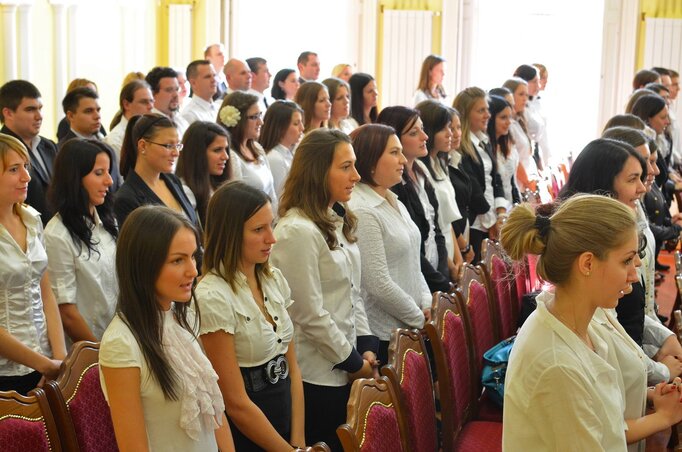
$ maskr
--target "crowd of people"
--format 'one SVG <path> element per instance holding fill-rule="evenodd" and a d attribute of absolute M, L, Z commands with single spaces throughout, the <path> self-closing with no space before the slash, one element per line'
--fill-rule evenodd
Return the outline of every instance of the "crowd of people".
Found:
<path fill-rule="evenodd" d="M 600 136 L 577 155 L 562 193 L 551 193 L 550 175 L 562 162 L 552 154 L 540 95 L 549 79 L 546 66 L 522 64 L 499 87 L 462 89 L 449 106 L 443 82 L 445 60 L 434 54 L 424 59 L 412 106 L 378 106 L 377 80 L 347 64 L 336 64 L 330 77 L 320 81 L 319 55 L 302 51 L 295 66 L 271 74 L 265 58 L 226 59 L 223 45 L 214 44 L 181 71 L 165 66 L 128 74 L 121 85 L 119 111 L 106 129 L 103 125 L 96 83 L 81 78 L 72 81 L 62 102 L 65 117 L 58 126 L 58 144 L 40 135 L 42 99 L 39 90 L 27 80 L 12 80 L 0 87 L 0 242 L 5 258 L 0 270 L 6 295 L 0 305 L 0 390 L 27 392 L 57 375 L 69 345 L 84 340 L 100 342 L 100 374 L 120 450 L 254 450 L 291 451 L 319 441 L 341 451 L 335 429 L 345 421 L 351 382 L 359 378 L 372 378 L 388 360 L 388 343 L 395 328 L 421 328 L 430 320 L 432 293 L 452 291 L 464 265 L 479 262 L 484 239 L 500 240 L 512 259 L 539 254 L 538 274 L 554 288 L 537 296 L 538 309 L 519 332 L 507 377 L 504 444 L 510 451 L 569 442 L 590 450 L 641 449 L 645 437 L 682 419 L 676 378 L 682 373 L 682 347 L 658 316 L 655 289 L 659 249 L 680 238 L 682 215 L 669 215 L 673 192 L 682 189 L 679 127 L 669 108 L 679 92 L 679 73 L 661 67 L 638 72 L 627 111 L 611 119 Z M 656 413 L 644 416 L 647 396 L 653 401 Z M 545 201 L 538 212 L 521 201 Z"/>

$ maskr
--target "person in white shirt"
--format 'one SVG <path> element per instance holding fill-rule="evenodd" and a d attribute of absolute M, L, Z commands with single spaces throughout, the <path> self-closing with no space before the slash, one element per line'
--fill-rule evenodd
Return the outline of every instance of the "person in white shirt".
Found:
<path fill-rule="evenodd" d="M 277 100 L 294 100 L 296 93 L 301 84 L 295 70 L 286 68 L 277 72 L 273 80 L 271 91 L 271 96 Z"/>
<path fill-rule="evenodd" d="M 349 79 L 354 73 L 352 65 L 345 63 L 336 64 L 332 69 L 331 73 L 332 77 L 338 78 L 348 83 Z"/>
<path fill-rule="evenodd" d="M 420 103 L 427 100 L 434 100 L 446 104 L 447 95 L 443 86 L 444 72 L 444 66 L 445 60 L 441 57 L 437 55 L 428 55 L 424 60 L 422 64 L 418 85 L 414 96 L 413 103 L 415 106 Z"/>
<path fill-rule="evenodd" d="M 252 74 L 249 68 L 245 62 L 238 59 L 232 58 L 227 61 L 224 67 L 224 72 L 227 84 L 228 85 L 226 95 L 236 91 L 247 91 L 251 88 L 252 80 Z"/>
<path fill-rule="evenodd" d="M 221 43 L 213 43 L 215 44 L 208 45 L 204 51 L 204 59 L 210 61 L 216 72 L 216 81 L 217 87 L 216 92 L 213 97 L 213 101 L 221 101 L 227 93 L 227 81 L 224 73 L 225 59 L 225 46 Z"/>
<path fill-rule="evenodd" d="M 329 128 L 341 130 L 343 133 L 349 134 L 358 127 L 356 121 L 350 117 L 350 87 L 347 82 L 339 78 L 327 78 L 322 83 L 327 87 L 331 104 L 330 117 L 328 123 Z"/>
<path fill-rule="evenodd" d="M 272 173 L 262 147 L 258 142 L 263 124 L 263 115 L 256 96 L 239 91 L 227 95 L 224 99 L 219 112 L 218 123 L 225 127 L 231 135 L 232 147 L 230 154 L 230 163 L 232 167 L 232 174 L 235 180 L 242 180 L 248 184 L 263 191 L 270 197 L 275 213 L 278 202 Z"/>
<path fill-rule="evenodd" d="M 118 290 L 115 267 L 116 241 L 118 231 L 113 210 L 113 195 L 109 190 L 113 182 L 110 171 L 114 157 L 108 147 L 95 140 L 71 140 L 62 147 L 55 162 L 55 173 L 48 196 L 57 213 L 46 226 L 44 234 L 51 285 L 56 297 L 65 332 L 73 343 L 85 340 L 95 342 L 100 341 L 115 312 Z"/>
<path fill-rule="evenodd" d="M 197 121 L 206 121 L 213 122 L 216 120 L 218 109 L 212 98 L 216 91 L 215 71 L 211 63 L 207 60 L 195 60 L 188 65 L 186 71 L 191 89 L 191 98 L 182 111 L 180 115 L 188 126 Z"/>
<path fill-rule="evenodd" d="M 490 139 L 493 155 L 497 162 L 497 168 L 501 179 L 504 192 L 504 197 L 507 201 L 506 209 L 510 211 L 514 204 L 520 202 L 520 197 L 518 188 L 516 182 L 516 176 L 519 163 L 519 155 L 514 146 L 510 132 L 512 121 L 512 106 L 505 98 L 491 94 L 489 97 L 489 108 L 491 116 L 487 126 L 487 134 Z"/>
<path fill-rule="evenodd" d="M 265 150 L 274 181 L 277 198 L 281 197 L 284 184 L 290 169 L 294 154 L 294 149 L 303 136 L 304 127 L 303 120 L 303 111 L 295 102 L 283 100 L 277 100 L 267 111 L 264 118 L 264 122 L 260 138 L 260 142 Z"/>
<path fill-rule="evenodd" d="M 275 100 L 265 94 L 265 91 L 269 88 L 272 75 L 268 69 L 267 62 L 264 58 L 257 57 L 247 58 L 246 62 L 252 74 L 252 80 L 251 87 L 247 92 L 255 95 L 258 97 L 261 104 L 261 110 L 265 112 L 274 101 Z"/>
<path fill-rule="evenodd" d="M 57 378 L 62 360 L 66 354 L 63 332 L 59 313 L 46 268 L 47 258 L 43 244 L 42 225 L 38 212 L 23 203 L 26 198 L 28 184 L 30 180 L 28 151 L 22 142 L 11 136 L 0 133 L 0 253 L 3 257 L 0 263 L 0 278 L 3 282 L 3 296 L 0 302 L 0 371 L 0 391 L 15 390 L 25 395 L 38 385 L 43 378 Z"/>
<path fill-rule="evenodd" d="M 388 346 L 392 332 L 397 328 L 422 328 L 429 318 L 432 298 L 429 288 L 420 270 L 421 233 L 412 220 L 406 208 L 390 188 L 401 182 L 402 176 L 407 160 L 402 152 L 402 146 L 392 127 L 379 124 L 361 126 L 350 135 L 357 158 L 356 166 L 362 181 L 356 187 L 349 204 L 358 218 L 358 246 L 360 250 L 362 269 L 361 287 L 370 329 L 379 339 L 378 359 L 384 363 L 388 362 Z"/>
<path fill-rule="evenodd" d="M 209 359 L 218 375 L 235 444 L 237 450 L 290 450 L 297 447 L 305 447 L 303 387 L 293 341 L 294 327 L 286 309 L 294 302 L 287 282 L 279 270 L 269 265 L 270 252 L 276 240 L 273 234 L 274 215 L 268 196 L 261 191 L 240 181 L 232 181 L 220 188 L 211 199 L 205 231 L 203 277 L 197 287 L 196 295 L 201 308 L 201 324 L 200 337 Z"/>
<path fill-rule="evenodd" d="M 105 398 L 109 406 L 118 448 L 122 451 L 173 451 L 202 452 L 233 451 L 234 447 L 225 416 L 223 398 L 217 382 L 218 377 L 202 350 L 198 338 L 199 319 L 193 314 L 195 299 L 193 292 L 194 281 L 197 274 L 195 259 L 198 247 L 198 234 L 189 220 L 181 214 L 160 206 L 145 206 L 134 211 L 123 225 L 118 238 L 116 260 L 119 288 L 119 302 L 116 315 L 105 332 L 100 345 L 99 358 L 100 381 Z"/>
<path fill-rule="evenodd" d="M 320 61 L 317 53 L 309 51 L 304 51 L 299 56 L 297 60 L 297 67 L 300 74 L 299 82 L 302 84 L 308 81 L 315 81 L 319 78 L 320 68 Z"/>
<path fill-rule="evenodd" d="M 119 104 L 120 108 L 111 123 L 110 133 L 102 140 L 114 149 L 116 159 L 120 164 L 120 153 L 128 121 L 133 116 L 142 115 L 151 113 L 154 106 L 154 99 L 151 92 L 150 86 L 143 80 L 133 80 L 122 87 L 119 98 Z"/>
<path fill-rule="evenodd" d="M 178 132 L 178 136 L 182 136 L 188 125 L 184 119 L 180 115 L 180 99 L 179 94 L 180 88 L 177 76 L 177 71 L 169 67 L 155 67 L 145 76 L 145 81 L 150 85 L 154 99 L 154 106 L 152 113 L 164 115 L 173 121 Z"/>
<path fill-rule="evenodd" d="M 314 81 L 310 81 L 302 84 L 296 92 L 295 101 L 304 111 L 304 125 L 306 133 L 312 130 L 322 127 L 327 127 L 330 116 L 332 106 L 327 88 L 324 84 Z"/>
<path fill-rule="evenodd" d="M 272 263 L 282 271 L 291 289 L 291 296 L 295 301 L 288 309 L 294 324 L 296 348 L 304 386 L 306 439 L 309 443 L 324 441 L 335 451 L 342 450 L 335 429 L 346 420 L 346 406 L 350 392 L 350 382 L 357 378 L 368 378 L 374 375 L 378 342 L 369 327 L 361 294 L 361 263 L 355 233 L 356 218 L 344 205 L 349 201 L 354 187 L 360 178 L 354 166 L 355 157 L 349 138 L 340 131 L 320 129 L 308 133 L 298 146 L 280 203 L 280 219 L 275 229 L 276 242 L 272 251 Z"/>
<path fill-rule="evenodd" d="M 513 76 L 518 77 L 526 81 L 528 85 L 528 93 L 529 97 L 526 109 L 527 127 L 528 133 L 534 144 L 534 148 L 533 155 L 540 171 L 544 171 L 548 166 L 556 160 L 557 156 L 552 154 L 549 144 L 547 132 L 547 120 L 539 97 L 540 87 L 539 72 L 536 67 L 529 65 L 523 64 L 516 69 Z"/>

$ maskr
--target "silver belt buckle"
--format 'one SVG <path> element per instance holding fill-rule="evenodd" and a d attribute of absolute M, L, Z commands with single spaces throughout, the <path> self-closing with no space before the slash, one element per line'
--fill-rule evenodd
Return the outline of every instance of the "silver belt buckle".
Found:
<path fill-rule="evenodd" d="M 274 359 L 268 362 L 265 369 L 266 377 L 269 383 L 274 385 L 281 379 L 285 379 L 289 376 L 288 362 L 285 356 L 281 355 L 275 361 Z"/>

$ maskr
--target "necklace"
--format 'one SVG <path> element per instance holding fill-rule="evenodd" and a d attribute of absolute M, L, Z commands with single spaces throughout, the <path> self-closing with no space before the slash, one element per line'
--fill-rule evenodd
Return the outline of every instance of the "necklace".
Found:
<path fill-rule="evenodd" d="M 572 331 L 590 350 L 595 351 L 594 347 L 586 329 L 585 332 L 580 332 L 575 325 L 575 321 L 573 324 L 569 323 L 563 315 L 553 306 L 553 310 L 549 312 L 551 312 L 558 320 Z"/>

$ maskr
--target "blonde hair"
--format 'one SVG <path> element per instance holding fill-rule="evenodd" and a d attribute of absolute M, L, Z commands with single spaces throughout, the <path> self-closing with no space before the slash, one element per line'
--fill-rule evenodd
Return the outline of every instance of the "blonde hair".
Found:
<path fill-rule="evenodd" d="M 563 202 L 549 218 L 537 215 L 530 204 L 521 204 L 513 209 L 501 231 L 500 242 L 507 253 L 513 260 L 520 260 L 527 254 L 538 255 L 537 272 L 541 278 L 556 285 L 560 285 L 569 281 L 574 260 L 584 252 L 591 252 L 600 260 L 604 260 L 610 251 L 625 243 L 626 233 L 636 231 L 636 221 L 633 211 L 624 204 L 606 196 L 587 194 L 574 196 Z"/>
<path fill-rule="evenodd" d="M 30 158 L 27 150 L 24 144 L 16 138 L 10 135 L 0 133 L 0 163 L 1 161 L 0 172 L 4 172 L 4 170 L 7 165 L 7 159 L 10 152 L 16 152 L 25 162 L 30 163 Z M 18 205 L 14 205 L 14 211 L 17 212 Z"/>
<path fill-rule="evenodd" d="M 479 158 L 477 153 L 470 139 L 470 114 L 476 102 L 481 99 L 486 99 L 486 94 L 483 89 L 476 87 L 469 87 L 458 93 L 453 102 L 453 106 L 460 114 L 460 118 L 462 134 L 460 148 L 463 153 L 469 156 L 478 162 Z"/>
<path fill-rule="evenodd" d="M 67 87 L 66 93 L 70 92 L 77 88 L 89 87 L 89 85 L 93 85 L 95 87 L 94 91 L 97 92 L 98 88 L 95 82 L 84 78 L 76 78 L 71 81 Z"/>
<path fill-rule="evenodd" d="M 343 72 L 346 67 L 352 67 L 350 64 L 342 63 L 334 66 L 330 74 L 334 77 L 339 78 L 340 74 Z"/>

